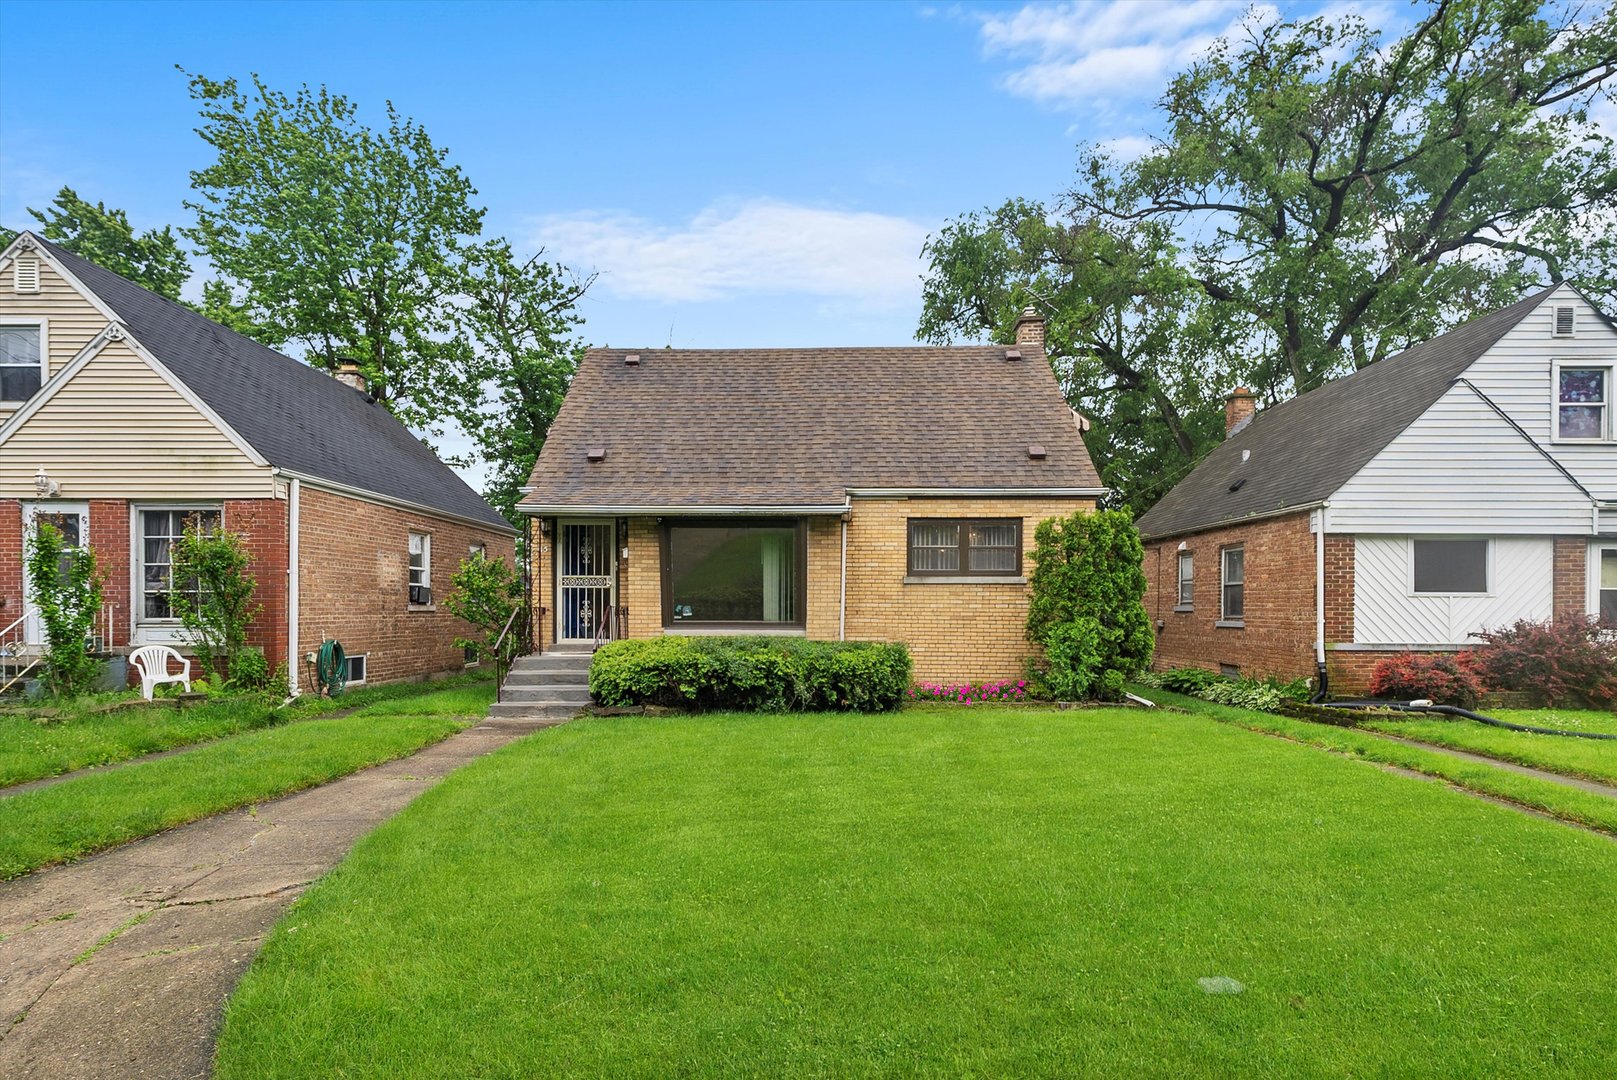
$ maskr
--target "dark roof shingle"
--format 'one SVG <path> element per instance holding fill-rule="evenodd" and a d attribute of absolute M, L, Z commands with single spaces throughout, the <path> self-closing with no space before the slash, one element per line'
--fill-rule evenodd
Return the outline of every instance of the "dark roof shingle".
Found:
<path fill-rule="evenodd" d="M 509 523 L 382 406 L 369 402 L 364 394 L 318 370 L 237 333 L 42 239 L 40 243 L 113 311 L 134 337 L 267 461 L 282 468 L 510 531 Z"/>
<path fill-rule="evenodd" d="M 1248 425 L 1223 442 L 1136 523 L 1145 537 L 1174 536 L 1325 501 L 1442 396 L 1458 377 L 1559 286 L 1553 286 L 1502 309 L 1480 317 L 1428 341 L 1258 413 Z"/>
<path fill-rule="evenodd" d="M 668 508 L 830 506 L 844 503 L 848 488 L 1099 488 L 1101 483 L 1044 356 L 1024 347 L 1022 360 L 1007 361 L 1005 346 L 891 348 L 669 350 L 590 349 L 539 456 L 524 507 Z M 1043 460 L 1029 458 L 1033 443 L 1044 446 Z M 592 449 L 605 449 L 605 460 L 588 461 Z M 631 352 L 641 357 L 638 366 L 624 363 Z"/>

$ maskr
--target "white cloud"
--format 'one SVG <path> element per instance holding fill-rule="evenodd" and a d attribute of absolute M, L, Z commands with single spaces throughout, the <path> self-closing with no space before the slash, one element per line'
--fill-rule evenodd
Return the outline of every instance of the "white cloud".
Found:
<path fill-rule="evenodd" d="M 1246 18 L 1271 16 L 1274 9 L 1261 5 L 1251 9 L 1234 8 L 1222 0 L 1148 4 L 1114 0 L 1109 3 L 1041 5 L 1029 4 L 1007 15 L 982 15 L 979 32 L 987 52 L 1019 61 L 1021 65 L 1004 76 L 1003 84 L 1010 92 L 1045 104 L 1076 106 L 1098 101 L 1154 95 L 1167 78 L 1203 53 L 1217 37 L 1238 28 Z"/>
<path fill-rule="evenodd" d="M 708 207 L 686 222 L 669 227 L 629 213 L 589 212 L 540 218 L 533 237 L 556 258 L 577 268 L 600 270 L 599 288 L 622 297 L 663 302 L 711 301 L 749 294 L 800 294 L 851 301 L 864 308 L 887 308 L 913 304 L 919 292 L 920 250 L 930 227 L 915 220 L 875 213 L 828 209 L 763 199 Z"/>

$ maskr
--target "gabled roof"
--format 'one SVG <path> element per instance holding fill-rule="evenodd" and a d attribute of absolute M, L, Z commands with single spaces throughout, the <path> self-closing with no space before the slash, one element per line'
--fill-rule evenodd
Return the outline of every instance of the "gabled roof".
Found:
<path fill-rule="evenodd" d="M 369 402 L 363 393 L 308 365 L 269 348 L 32 234 L 32 239 L 115 314 L 136 340 L 271 465 L 341 486 L 512 532 L 509 523 L 382 406 Z"/>
<path fill-rule="evenodd" d="M 1311 507 L 1323 502 L 1432 406 L 1473 363 L 1561 286 L 1555 285 L 1414 347 L 1261 412 L 1219 446 L 1136 523 L 1147 538 L 1183 534 L 1284 511 Z"/>
<path fill-rule="evenodd" d="M 536 464 L 530 491 L 519 506 L 532 514 L 559 508 L 594 508 L 606 512 L 737 509 L 828 512 L 844 505 L 851 489 L 977 489 L 1099 492 L 1102 485 L 1044 355 L 1023 346 L 1020 360 L 1007 360 L 1007 346 L 949 347 L 687 350 L 592 349 L 586 354 Z M 1030 446 L 1043 447 L 1043 460 L 1030 458 Z"/>

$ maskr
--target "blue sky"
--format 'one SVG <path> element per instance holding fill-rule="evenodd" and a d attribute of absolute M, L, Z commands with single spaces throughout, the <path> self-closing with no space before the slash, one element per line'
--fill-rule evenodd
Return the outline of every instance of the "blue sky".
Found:
<path fill-rule="evenodd" d="M 601 278 L 583 305 L 586 338 L 595 344 L 737 346 L 903 343 L 912 340 L 919 312 L 920 243 L 949 217 L 1015 196 L 1050 197 L 1069 182 L 1077 142 L 1107 141 L 1126 154 L 1153 131 L 1151 105 L 1172 73 L 1241 19 L 1248 5 L 1227 2 L 1044 4 L 591 4 L 190 3 L 48 4 L 0 0 L 0 221 L 17 228 L 63 184 L 129 212 L 137 227 L 189 223 L 187 172 L 208 162 L 179 66 L 214 78 L 258 72 L 275 87 L 322 83 L 356 100 L 377 123 L 387 98 L 426 127 L 478 185 L 489 229 Z M 1371 1 L 1352 5 L 1380 24 L 1404 20 L 1407 7 Z M 1288 14 L 1322 9 L 1312 3 L 1281 5 Z"/>

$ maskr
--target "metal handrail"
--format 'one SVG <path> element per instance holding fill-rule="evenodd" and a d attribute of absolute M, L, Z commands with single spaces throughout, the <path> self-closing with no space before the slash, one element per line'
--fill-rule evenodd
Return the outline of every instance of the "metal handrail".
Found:
<path fill-rule="evenodd" d="M 605 641 L 614 640 L 615 636 L 611 631 L 615 628 L 613 622 L 616 605 L 609 604 L 605 610 L 602 619 L 598 622 L 592 647 L 592 652 L 597 651 L 603 643 L 603 630 L 607 635 Z"/>
<path fill-rule="evenodd" d="M 496 688 L 496 702 L 502 701 L 503 683 L 503 677 L 501 673 L 504 643 L 518 614 L 522 611 L 522 606 L 514 607 L 493 647 L 495 664 Z"/>

